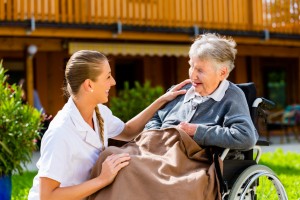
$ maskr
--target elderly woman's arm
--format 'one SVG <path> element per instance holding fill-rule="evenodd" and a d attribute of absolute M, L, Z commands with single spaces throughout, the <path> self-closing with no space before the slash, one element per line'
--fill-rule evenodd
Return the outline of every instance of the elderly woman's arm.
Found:
<path fill-rule="evenodd" d="M 257 132 L 253 125 L 251 120 L 245 116 L 238 116 L 240 117 L 231 118 L 226 122 L 224 127 L 217 125 L 213 126 L 209 126 L 198 124 L 196 132 L 194 136 L 194 140 L 200 145 L 209 146 L 218 146 L 226 148 L 237 149 L 241 149 L 246 150 L 252 148 L 255 144 L 258 138 Z"/>
<path fill-rule="evenodd" d="M 156 112 L 152 119 L 146 124 L 144 130 L 156 129 L 160 129 L 162 125 L 162 122 L 160 117 L 158 113 L 159 112 Z"/>
<path fill-rule="evenodd" d="M 255 144 L 258 138 L 257 132 L 249 118 L 246 116 L 241 116 L 232 118 L 227 121 L 225 126 L 223 127 L 219 125 L 209 126 L 201 124 L 192 124 L 184 122 L 179 124 L 179 128 L 183 129 L 187 133 L 200 145 L 205 146 L 217 146 L 225 148 L 238 149 L 246 150 L 252 148 Z"/>

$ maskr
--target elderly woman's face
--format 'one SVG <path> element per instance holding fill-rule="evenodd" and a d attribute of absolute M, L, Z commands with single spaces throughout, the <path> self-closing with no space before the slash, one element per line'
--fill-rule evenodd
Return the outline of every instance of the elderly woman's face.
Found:
<path fill-rule="evenodd" d="M 219 85 L 220 82 L 225 79 L 227 71 L 227 67 L 222 67 L 222 69 L 218 70 L 214 67 L 214 62 L 213 62 L 209 60 L 202 60 L 197 57 L 191 57 L 189 61 L 190 66 L 189 71 L 189 75 L 196 92 L 203 96 L 207 96 L 211 94 L 216 90 Z"/>

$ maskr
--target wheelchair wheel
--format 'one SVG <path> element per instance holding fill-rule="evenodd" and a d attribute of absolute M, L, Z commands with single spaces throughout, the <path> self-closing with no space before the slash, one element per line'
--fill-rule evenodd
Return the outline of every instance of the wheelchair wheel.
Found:
<path fill-rule="evenodd" d="M 283 186 L 280 181 L 275 174 L 271 169 L 265 166 L 261 165 L 253 165 L 244 170 L 238 177 L 232 187 L 228 199 L 230 200 L 247 199 L 251 200 L 270 199 L 288 200 L 287 195 Z"/>

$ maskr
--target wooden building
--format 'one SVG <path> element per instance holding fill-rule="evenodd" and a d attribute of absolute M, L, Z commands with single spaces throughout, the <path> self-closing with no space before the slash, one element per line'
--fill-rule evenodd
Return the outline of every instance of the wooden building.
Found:
<path fill-rule="evenodd" d="M 300 103 L 300 88 L 299 84 L 300 70 L 300 2 L 296 0 L 142 0 L 0 0 L 0 57 L 3 61 L 4 67 L 9 69 L 12 82 L 16 82 L 22 77 L 26 77 L 28 92 L 32 93 L 34 87 L 38 92 L 42 103 L 47 112 L 55 115 L 65 102 L 62 91 L 64 80 L 64 67 L 71 54 L 80 49 L 93 49 L 105 53 L 109 58 L 111 67 L 118 84 L 113 90 L 113 94 L 122 88 L 124 81 L 141 81 L 150 80 L 153 85 L 160 85 L 166 88 L 188 77 L 188 50 L 195 36 L 204 32 L 216 32 L 222 35 L 232 36 L 238 44 L 238 55 L 236 61 L 236 66 L 229 79 L 236 83 L 255 81 L 258 91 L 258 95 L 267 97 L 277 102 L 279 107 L 294 103 Z"/>

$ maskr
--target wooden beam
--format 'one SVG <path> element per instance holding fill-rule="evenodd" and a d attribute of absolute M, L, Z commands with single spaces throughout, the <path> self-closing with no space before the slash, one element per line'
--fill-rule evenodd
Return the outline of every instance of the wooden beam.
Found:
<path fill-rule="evenodd" d="M 191 44 L 193 37 L 187 34 L 182 33 L 178 34 L 143 32 L 123 31 L 122 34 L 117 35 L 110 31 L 105 30 L 85 29 L 54 28 L 38 28 L 34 31 L 29 34 L 27 33 L 25 28 L 17 27 L 1 27 L 1 31 L 0 36 L 16 37 L 14 36 L 33 38 L 33 37 L 46 38 L 58 38 L 63 39 L 63 38 L 86 39 L 99 39 L 122 40 L 156 41 L 173 42 L 185 42 Z M 241 44 L 267 46 L 279 46 L 283 46 L 300 47 L 300 40 L 277 39 L 273 38 L 266 41 L 259 38 L 249 37 L 235 37 L 233 38 L 239 45 Z M 254 52 L 260 53 L 256 48 Z M 293 53 L 299 55 L 296 51 Z M 50 43 L 46 45 L 51 45 Z"/>
<path fill-rule="evenodd" d="M 192 39 L 189 35 L 185 34 L 169 34 L 151 33 L 129 32 L 125 32 L 125 31 L 121 34 L 117 36 L 110 31 L 94 30 L 80 30 L 68 29 L 46 28 L 38 28 L 30 34 L 31 37 L 54 38 L 69 38 L 92 39 L 99 39 L 128 40 L 136 40 L 151 41 L 155 41 L 188 42 L 190 43 Z M 1 35 L 6 36 L 26 36 L 25 30 L 20 28 L 21 29 L 13 28 L 1 28 Z"/>
<path fill-rule="evenodd" d="M 34 96 L 33 91 L 34 93 L 33 78 L 33 56 L 31 55 L 27 55 L 26 60 L 26 88 L 27 90 L 26 95 L 27 101 L 29 105 L 34 106 Z"/>
<path fill-rule="evenodd" d="M 251 56 L 270 57 L 284 57 L 291 58 L 295 57 L 296 58 L 300 57 L 300 47 L 295 47 L 277 46 L 273 46 L 255 45 L 238 45 L 237 47 L 238 51 L 238 55 L 243 56 Z"/>
<path fill-rule="evenodd" d="M 25 45 L 26 46 L 32 44 L 36 45 L 38 47 L 39 51 L 61 51 L 63 50 L 62 43 L 61 39 L 57 39 L 37 38 L 0 38 L 0 50 L 3 51 L 23 51 Z"/>

